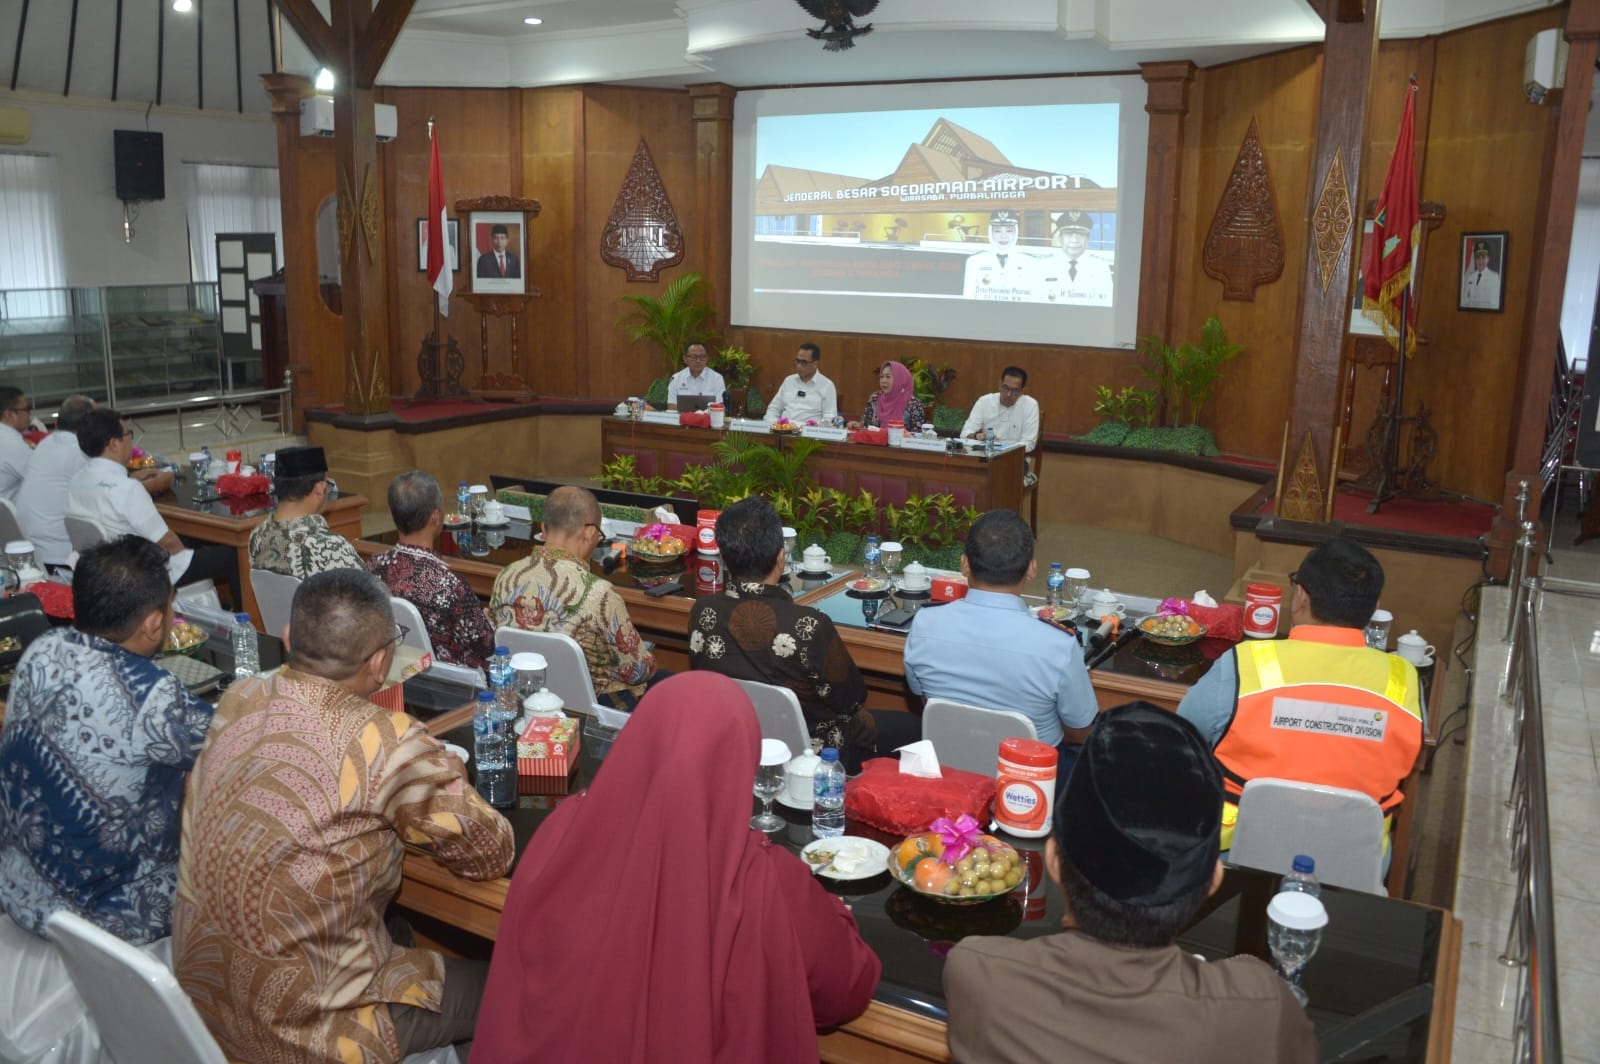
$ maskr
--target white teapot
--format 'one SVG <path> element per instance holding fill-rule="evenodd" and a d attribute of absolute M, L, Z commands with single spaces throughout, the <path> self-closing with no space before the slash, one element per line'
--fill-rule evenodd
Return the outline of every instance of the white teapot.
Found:
<path fill-rule="evenodd" d="M 814 800 L 814 774 L 822 759 L 808 748 L 805 752 L 787 762 L 785 773 L 787 803 L 810 809 Z"/>

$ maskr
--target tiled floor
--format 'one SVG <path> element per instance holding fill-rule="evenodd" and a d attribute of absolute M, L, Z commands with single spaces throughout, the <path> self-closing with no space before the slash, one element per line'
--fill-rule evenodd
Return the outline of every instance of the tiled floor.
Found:
<path fill-rule="evenodd" d="M 1600 598 L 1546 593 L 1539 607 L 1540 668 L 1551 832 L 1559 997 L 1562 1008 L 1563 1060 L 1600 1064 L 1600 1013 L 1591 1006 L 1600 990 L 1600 956 L 1589 947 L 1600 940 L 1600 774 L 1597 770 L 1595 738 L 1600 735 Z M 1485 589 L 1476 662 L 1477 685 L 1473 695 L 1467 795 L 1455 909 L 1464 926 L 1462 966 L 1457 1004 L 1454 1060 L 1466 1064 L 1511 1061 L 1513 1017 L 1521 971 L 1500 964 L 1514 902 L 1515 873 L 1511 866 L 1506 799 L 1510 786 L 1514 753 L 1511 707 L 1497 696 L 1507 652 L 1503 639 L 1509 591 Z M 1600 542 L 1580 548 L 1557 548 L 1547 576 L 1600 584 Z M 1556 544 L 1571 543 L 1570 519 L 1558 526 Z"/>

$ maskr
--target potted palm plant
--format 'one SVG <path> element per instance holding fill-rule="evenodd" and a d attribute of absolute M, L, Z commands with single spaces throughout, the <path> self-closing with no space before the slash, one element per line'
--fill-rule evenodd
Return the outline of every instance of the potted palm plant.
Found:
<path fill-rule="evenodd" d="M 618 321 L 631 341 L 646 340 L 656 347 L 661 357 L 664 375 L 669 376 L 681 367 L 682 352 L 687 345 L 694 342 L 708 343 L 718 336 L 713 324 L 716 312 L 711 302 L 709 285 L 698 272 L 688 272 L 670 283 L 658 296 L 640 295 L 623 295 L 622 300 L 635 308 Z"/>
<path fill-rule="evenodd" d="M 736 346 L 730 346 L 722 349 L 711 362 L 711 367 L 721 375 L 726 386 L 728 415 L 734 417 L 745 416 L 750 387 L 756 368 L 751 355 L 747 350 Z"/>

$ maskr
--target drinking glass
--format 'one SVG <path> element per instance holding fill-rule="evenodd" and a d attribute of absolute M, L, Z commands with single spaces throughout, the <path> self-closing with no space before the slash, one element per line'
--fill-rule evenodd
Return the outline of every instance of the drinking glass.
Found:
<path fill-rule="evenodd" d="M 1067 599 L 1066 604 L 1076 613 L 1083 595 L 1087 588 L 1091 577 L 1089 570 L 1079 567 L 1065 569 L 1065 580 L 1064 591 Z"/>
<path fill-rule="evenodd" d="M 754 784 L 754 793 L 763 803 L 763 812 L 751 819 L 751 827 L 763 831 L 776 831 L 783 827 L 785 821 L 771 812 L 771 802 L 784 789 L 784 765 L 760 765 Z"/>
<path fill-rule="evenodd" d="M 1388 651 L 1389 635 L 1393 619 L 1392 612 L 1379 608 L 1372 616 L 1364 630 L 1365 639 L 1368 647 L 1382 651 Z"/>
<path fill-rule="evenodd" d="M 903 554 L 903 545 L 895 541 L 888 541 L 880 544 L 880 562 L 888 575 L 891 588 L 895 585 L 895 574 L 899 569 Z"/>
<path fill-rule="evenodd" d="M 208 466 L 207 458 L 203 453 L 198 452 L 189 454 L 192 476 L 195 483 L 198 484 L 204 481 Z"/>
<path fill-rule="evenodd" d="M 1289 985 L 1290 989 L 1302 1006 L 1306 1005 L 1309 997 L 1300 984 L 1303 969 L 1318 950 L 1322 930 L 1329 921 L 1325 909 L 1317 897 L 1297 891 L 1279 893 L 1268 905 L 1268 946 L 1276 969 Z"/>

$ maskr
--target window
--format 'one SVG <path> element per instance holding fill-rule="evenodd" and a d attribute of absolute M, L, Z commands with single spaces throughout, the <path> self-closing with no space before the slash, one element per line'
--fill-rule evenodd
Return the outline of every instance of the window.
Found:
<path fill-rule="evenodd" d="M 44 317 L 65 314 L 67 302 L 63 292 L 40 292 L 24 293 L 17 290 L 61 288 L 65 283 L 57 200 L 55 159 L 46 155 L 0 152 L 0 232 L 6 235 L 0 242 L 0 290 L 7 290 L 3 315 L 10 318 Z"/>
<path fill-rule="evenodd" d="M 199 282 L 218 280 L 215 239 L 218 233 L 273 232 L 277 238 L 278 262 L 283 261 L 279 173 L 275 167 L 190 163 L 185 165 L 189 187 L 188 224 L 192 280 Z"/>

